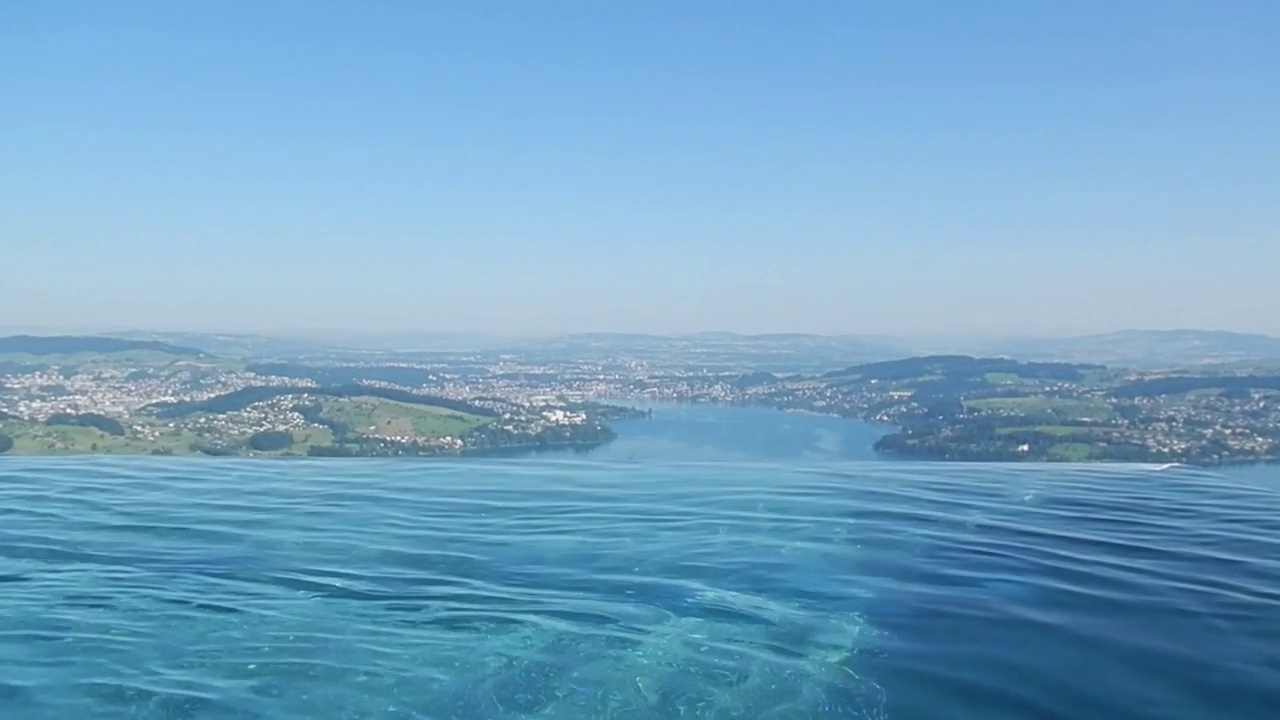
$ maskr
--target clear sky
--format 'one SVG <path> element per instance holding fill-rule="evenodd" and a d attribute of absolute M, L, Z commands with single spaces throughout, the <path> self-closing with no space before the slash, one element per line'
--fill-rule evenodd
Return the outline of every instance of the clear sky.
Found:
<path fill-rule="evenodd" d="M 741 1 L 438 1 L 0 2 L 0 326 L 268 331 L 308 328 L 515 333 L 715 330 L 901 334 L 1058 334 L 1130 328 L 1202 327 L 1280 333 L 1280 3 L 1272 0 Z"/>

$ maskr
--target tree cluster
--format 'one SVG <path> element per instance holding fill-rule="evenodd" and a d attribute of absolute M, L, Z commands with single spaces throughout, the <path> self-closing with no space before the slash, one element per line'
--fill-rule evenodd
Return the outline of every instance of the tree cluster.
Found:
<path fill-rule="evenodd" d="M 290 432 L 278 430 L 271 430 L 258 432 L 249 437 L 246 444 L 250 449 L 261 452 L 275 452 L 289 449 L 294 443 L 294 437 Z"/>
<path fill-rule="evenodd" d="M 73 414 L 67 413 L 57 413 L 46 419 L 45 424 L 49 426 L 57 425 L 86 427 L 95 428 L 106 434 L 118 437 L 125 435 L 125 430 L 123 426 L 118 420 L 96 413 Z"/>

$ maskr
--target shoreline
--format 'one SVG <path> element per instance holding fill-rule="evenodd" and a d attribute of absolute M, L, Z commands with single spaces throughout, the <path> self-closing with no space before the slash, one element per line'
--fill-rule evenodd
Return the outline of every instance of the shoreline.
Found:
<path fill-rule="evenodd" d="M 892 435 L 905 432 L 906 427 L 871 421 L 860 417 L 806 408 L 792 408 L 762 403 L 733 403 L 690 399 L 688 400 L 646 401 L 645 404 L 655 409 L 663 406 L 676 408 L 689 407 L 752 408 L 806 416 L 830 418 L 842 421 L 855 421 L 884 433 L 873 443 L 871 448 L 878 459 L 889 462 L 913 462 L 1017 465 L 1022 464 L 1077 465 L 1180 465 L 1191 468 L 1210 469 L 1219 468 L 1280 465 L 1280 456 L 1268 456 L 1231 458 L 1211 463 L 1185 458 L 1164 458 L 1141 460 L 1109 459 L 1105 458 L 1079 460 L 1062 458 L 949 458 L 926 454 L 907 454 L 884 451 L 874 448 L 880 441 Z M 636 398 L 611 398 L 606 402 L 641 402 Z"/>
<path fill-rule="evenodd" d="M 647 411 L 647 416 L 621 418 L 609 424 L 619 429 L 630 423 L 651 420 L 655 410 L 708 407 L 732 410 L 750 409 L 845 421 L 853 421 L 876 430 L 881 436 L 868 447 L 875 454 L 875 461 L 1009 465 L 1028 464 L 1061 465 L 1111 465 L 1122 466 L 1177 465 L 1189 468 L 1209 470 L 1223 468 L 1280 465 L 1280 456 L 1228 458 L 1217 462 L 1206 462 L 1189 459 L 1165 458 L 1136 460 L 1118 459 L 1078 459 L 1036 457 L 1020 458 L 961 458 L 883 451 L 875 448 L 883 438 L 904 431 L 903 427 L 869 421 L 858 417 L 804 408 L 789 408 L 760 403 L 731 403 L 696 400 L 645 401 L 639 398 L 614 398 L 597 400 L 635 403 L 633 409 Z M 468 449 L 430 454 L 405 453 L 332 455 L 300 453 L 237 453 L 224 455 L 193 452 L 158 453 L 149 451 L 129 452 L 9 452 L 0 454 L 0 464 L 6 457 L 23 458 L 143 458 L 235 458 L 249 460 L 344 459 L 380 459 L 403 458 L 437 459 L 521 457 L 560 452 L 585 453 L 606 446 L 619 439 L 626 439 L 626 434 L 615 432 L 612 438 L 585 442 L 525 443 L 501 447 Z"/>

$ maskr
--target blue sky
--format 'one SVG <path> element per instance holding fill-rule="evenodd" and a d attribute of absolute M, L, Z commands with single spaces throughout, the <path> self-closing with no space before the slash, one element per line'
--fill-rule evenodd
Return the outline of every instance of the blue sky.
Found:
<path fill-rule="evenodd" d="M 1129 328 L 1202 327 L 1280 333 L 1280 3 L 1155 1 L 647 2 L 59 2 L 0 3 L 0 326 L 275 331 L 306 328 L 533 333 L 591 330 L 665 332 L 711 330 L 942 335 L 1060 334 Z"/>

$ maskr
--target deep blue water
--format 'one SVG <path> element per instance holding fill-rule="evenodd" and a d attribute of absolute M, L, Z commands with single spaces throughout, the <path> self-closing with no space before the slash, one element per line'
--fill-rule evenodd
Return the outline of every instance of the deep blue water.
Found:
<path fill-rule="evenodd" d="M 1147 467 L 954 465 L 878 462 L 867 449 L 877 430 L 832 419 L 767 412 L 704 408 L 660 410 L 654 420 L 627 424 L 618 443 L 586 456 L 568 454 L 505 460 L 434 461 L 0 458 L 0 718 L 263 718 L 749 718 L 1163 718 L 1273 718 L 1280 712 L 1280 475 L 1274 467 L 1215 472 Z"/>

